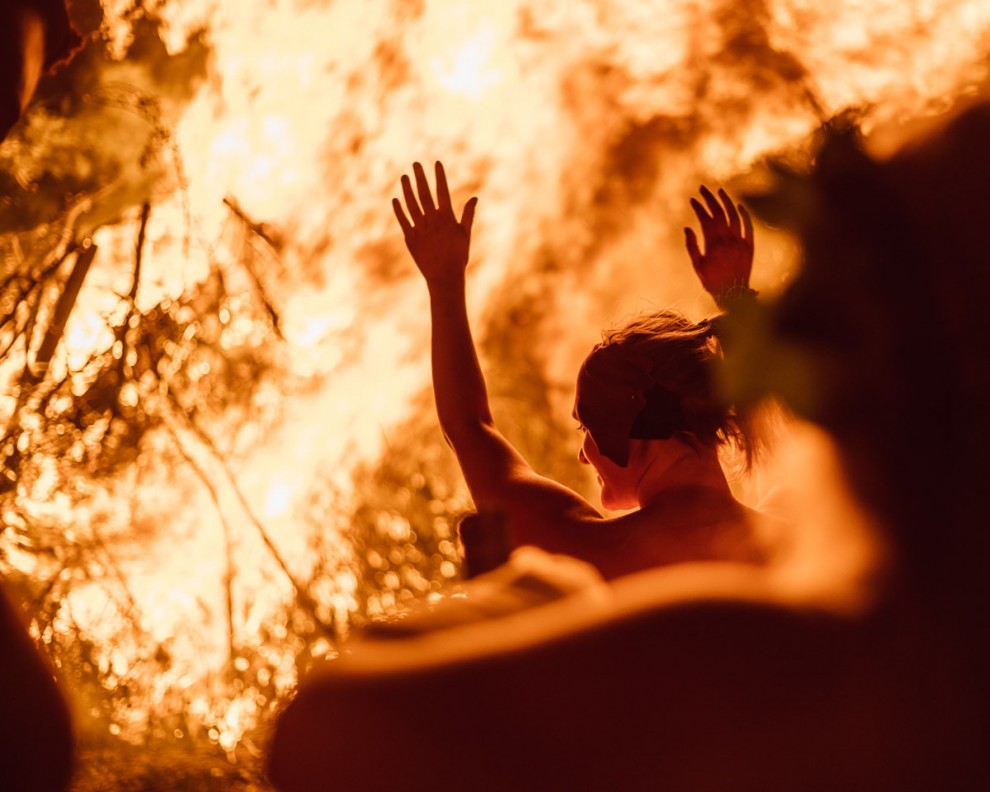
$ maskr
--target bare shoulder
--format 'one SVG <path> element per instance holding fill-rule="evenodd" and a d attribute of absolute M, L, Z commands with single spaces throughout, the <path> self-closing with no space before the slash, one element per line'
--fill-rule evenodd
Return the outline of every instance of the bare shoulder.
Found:
<path fill-rule="evenodd" d="M 579 494 L 562 484 L 540 475 L 527 466 L 519 465 L 506 478 L 498 494 L 489 504 L 479 502 L 479 507 L 502 511 L 508 518 L 514 545 L 532 544 L 552 552 L 582 556 L 576 550 L 590 537 L 602 537 L 612 522 Z"/>

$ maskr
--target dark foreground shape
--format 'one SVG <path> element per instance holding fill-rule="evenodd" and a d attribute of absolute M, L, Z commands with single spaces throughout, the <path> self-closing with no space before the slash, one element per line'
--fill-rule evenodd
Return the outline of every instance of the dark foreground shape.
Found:
<path fill-rule="evenodd" d="M 56 792 L 67 788 L 70 780 L 73 745 L 72 731 L 67 706 L 55 682 L 53 670 L 36 650 L 15 610 L 0 585 L 0 790 L 22 792 Z M 27 105 L 43 72 L 68 57 L 81 41 L 69 23 L 64 0 L 0 0 L 0 142 L 4 139 Z"/>
<path fill-rule="evenodd" d="M 648 572 L 619 581 L 606 599 L 578 595 L 513 616 L 400 641 L 370 641 L 310 677 L 280 720 L 270 752 L 269 771 L 275 786 L 284 792 L 308 790 L 430 789 L 513 790 L 585 789 L 592 790 L 913 790 L 982 788 L 988 779 L 976 712 L 970 710 L 972 684 L 939 630 L 904 603 L 890 602 L 855 615 L 789 604 L 774 605 L 749 571 L 730 570 L 694 579 L 689 570 Z"/>
<path fill-rule="evenodd" d="M 68 788 L 70 778 L 73 740 L 68 708 L 56 684 L 51 667 L 41 658 L 7 598 L 0 588 L 0 789 L 21 792 L 51 792 Z"/>

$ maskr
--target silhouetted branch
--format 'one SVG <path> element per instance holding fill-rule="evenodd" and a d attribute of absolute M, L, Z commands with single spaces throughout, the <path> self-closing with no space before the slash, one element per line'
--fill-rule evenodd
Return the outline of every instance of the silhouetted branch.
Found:
<path fill-rule="evenodd" d="M 281 248 L 281 241 L 276 239 L 269 231 L 266 224 L 257 222 L 250 218 L 238 203 L 232 196 L 228 196 L 223 199 L 224 205 L 228 207 L 234 215 L 242 221 L 247 229 L 264 241 L 274 252 L 278 252 Z"/>
<path fill-rule="evenodd" d="M 15 273 L 6 279 L 0 287 L 0 292 L 17 282 L 28 283 L 27 289 L 17 286 L 17 294 L 12 297 L 13 307 L 0 324 L 0 333 L 12 322 L 14 323 L 10 340 L 0 353 L 0 361 L 7 356 L 19 338 L 26 335 L 25 350 L 26 354 L 30 343 L 30 336 L 33 331 L 33 319 L 36 315 L 42 301 L 45 285 L 49 277 L 62 266 L 65 260 L 76 248 L 69 248 L 48 265 L 30 276 Z M 22 324 L 17 321 L 19 307 L 28 302 L 31 312 L 29 319 L 31 330 L 27 333 L 28 323 Z"/>
<path fill-rule="evenodd" d="M 94 576 L 88 566 L 82 565 L 82 571 L 88 580 L 106 587 L 106 581 L 108 577 L 115 578 L 125 598 L 127 607 L 121 609 L 121 615 L 125 617 L 140 634 L 145 635 L 146 631 L 140 621 L 140 609 L 126 578 L 117 561 L 104 539 L 93 531 L 92 536 L 94 546 L 101 551 L 104 557 L 104 574 Z M 108 569 L 112 575 L 105 574 Z"/>
<path fill-rule="evenodd" d="M 126 298 L 127 302 L 127 311 L 122 321 L 114 330 L 115 339 L 121 346 L 119 358 L 116 365 L 120 383 L 124 383 L 126 379 L 126 369 L 129 350 L 128 345 L 128 332 L 132 319 L 136 311 L 136 300 L 139 289 L 147 227 L 151 211 L 151 204 L 147 201 L 142 207 L 138 233 L 135 246 L 135 258 L 131 285 Z M 114 411 L 116 416 L 118 405 L 115 404 Z"/>
<path fill-rule="evenodd" d="M 298 604 L 306 610 L 313 619 L 316 626 L 329 638 L 336 640 L 336 634 L 333 626 L 325 623 L 319 616 L 317 604 L 301 582 L 291 570 L 261 521 L 256 515 L 241 490 L 231 469 L 224 456 L 204 430 L 192 419 L 173 393 L 169 389 L 167 397 L 188 428 L 208 451 L 223 473 L 227 483 L 243 511 L 258 533 L 268 551 L 294 590 Z"/>
<path fill-rule="evenodd" d="M 224 577 L 225 599 L 227 622 L 229 661 L 232 665 L 235 658 L 236 650 L 236 639 L 232 590 L 232 584 L 234 576 L 231 527 L 221 504 L 219 493 L 207 473 L 197 461 L 187 452 L 181 440 L 171 426 L 165 426 L 179 454 L 193 471 L 207 491 L 215 508 L 223 529 L 226 554 L 226 568 Z"/>
<path fill-rule="evenodd" d="M 268 231 L 264 224 L 258 223 L 249 218 L 233 197 L 224 197 L 224 203 L 231 211 L 237 217 L 242 221 L 247 229 L 267 244 L 275 255 L 281 246 Z M 258 296 L 268 315 L 276 334 L 284 340 L 280 327 L 280 317 L 268 295 L 267 290 L 251 261 L 244 257 L 241 262 L 254 283 Z"/>
<path fill-rule="evenodd" d="M 128 296 L 132 311 L 137 296 L 140 280 L 144 246 L 146 237 L 147 225 L 150 217 L 151 207 L 150 203 L 143 204 L 138 235 L 136 243 L 135 262 L 131 287 Z"/>
<path fill-rule="evenodd" d="M 40 302 L 34 304 L 26 329 L 26 345 L 25 366 L 21 381 L 17 399 L 4 431 L 3 439 L 0 443 L 5 449 L 9 449 L 9 442 L 19 431 L 21 414 L 25 406 L 35 392 L 35 388 L 43 379 L 55 350 L 64 332 L 65 325 L 77 299 L 87 273 L 96 254 L 97 246 L 92 245 L 80 251 L 73 269 L 57 302 L 53 317 L 35 359 L 35 366 L 29 366 L 30 358 L 29 346 L 35 318 Z M 7 454 L 5 460 L 12 455 Z"/>
<path fill-rule="evenodd" d="M 0 328 L 5 327 L 12 319 L 14 322 L 14 326 L 11 331 L 10 339 L 0 352 L 0 360 L 3 360 L 11 352 L 17 341 L 24 337 L 28 322 L 30 322 L 32 317 L 37 311 L 37 307 L 40 302 L 40 289 L 33 304 L 30 304 L 30 313 L 28 321 L 23 324 L 17 323 L 17 311 L 16 306 Z M 25 358 L 27 358 L 27 349 L 30 341 L 25 337 Z M 25 294 L 23 294 L 17 299 L 30 298 L 31 290 Z"/>
<path fill-rule="evenodd" d="M 52 320 L 36 355 L 34 367 L 37 376 L 42 376 L 47 369 L 58 343 L 63 336 L 66 323 L 76 302 L 86 276 L 95 257 L 98 248 L 94 243 L 79 252 L 75 265 L 57 302 Z"/>

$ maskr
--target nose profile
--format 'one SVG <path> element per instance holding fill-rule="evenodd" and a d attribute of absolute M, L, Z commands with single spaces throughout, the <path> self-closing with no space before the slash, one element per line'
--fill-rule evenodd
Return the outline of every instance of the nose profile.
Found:
<path fill-rule="evenodd" d="M 579 450 L 578 454 L 578 458 L 579 462 L 586 465 L 590 463 L 588 459 L 585 454 L 583 446 Z"/>

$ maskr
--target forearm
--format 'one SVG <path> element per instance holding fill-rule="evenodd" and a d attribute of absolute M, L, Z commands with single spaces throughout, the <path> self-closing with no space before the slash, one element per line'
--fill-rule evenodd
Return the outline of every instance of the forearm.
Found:
<path fill-rule="evenodd" d="M 432 327 L 431 349 L 434 390 L 439 421 L 444 432 L 456 449 L 460 438 L 468 431 L 492 422 L 486 386 L 472 337 L 466 307 L 465 281 L 462 277 L 429 286 Z"/>
<path fill-rule="evenodd" d="M 441 427 L 454 448 L 473 494 L 498 474 L 490 461 L 503 455 L 490 448 L 493 427 L 484 380 L 471 336 L 466 307 L 465 273 L 469 257 L 471 231 L 477 198 L 467 201 L 460 221 L 454 216 L 443 166 L 438 161 L 436 165 L 437 195 L 434 202 L 422 165 L 413 163 L 416 189 L 407 175 L 401 178 L 405 209 L 397 198 L 392 205 L 408 249 L 427 284 L 430 296 L 432 325 L 432 358 L 435 398 Z"/>

